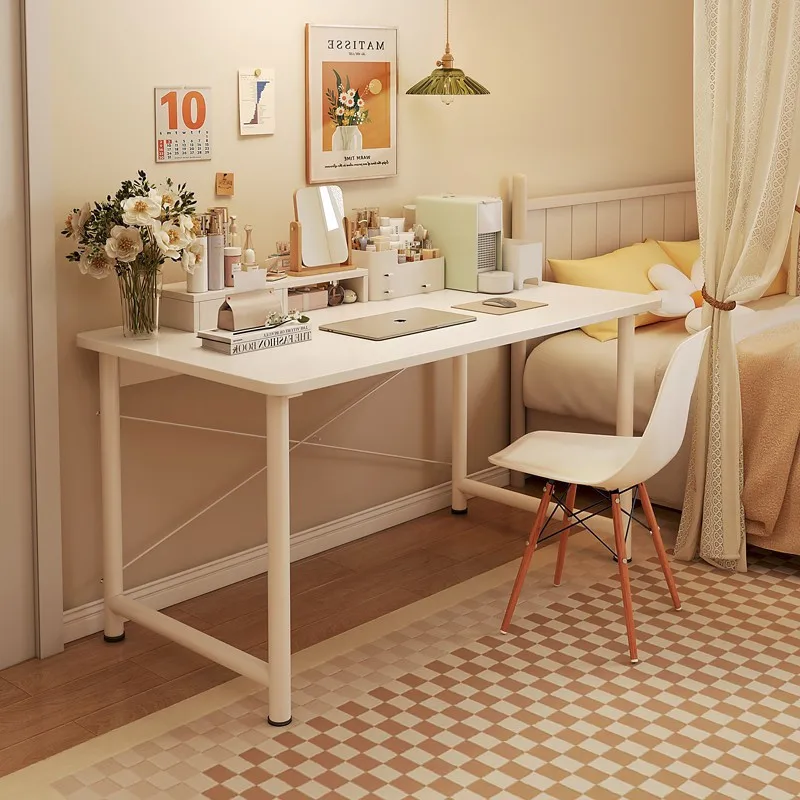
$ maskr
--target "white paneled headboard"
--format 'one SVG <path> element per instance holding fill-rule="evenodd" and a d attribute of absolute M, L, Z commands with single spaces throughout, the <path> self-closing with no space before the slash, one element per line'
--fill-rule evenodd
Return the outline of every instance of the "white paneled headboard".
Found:
<path fill-rule="evenodd" d="M 539 198 L 528 198 L 527 176 L 515 174 L 512 185 L 512 238 L 543 242 L 543 275 L 550 278 L 547 258 L 585 258 L 603 254 L 648 238 L 672 241 L 686 241 L 698 238 L 698 229 L 694 182 L 688 182 Z"/>
<path fill-rule="evenodd" d="M 585 258 L 601 255 L 648 238 L 673 241 L 686 241 L 698 238 L 698 226 L 694 182 L 689 182 L 529 199 L 526 175 L 515 175 L 512 184 L 512 237 L 543 243 L 543 277 L 551 279 L 547 258 Z M 510 426 L 512 442 L 526 432 L 522 387 L 522 379 L 529 346 L 523 342 L 511 346 Z M 524 476 L 514 473 L 511 478 L 513 486 L 524 484 Z"/>
<path fill-rule="evenodd" d="M 527 176 L 519 174 L 514 176 L 512 186 L 511 236 L 516 239 L 526 239 L 543 243 L 543 274 L 546 279 L 551 279 L 547 258 L 578 259 L 601 255 L 648 238 L 669 241 L 689 241 L 699 238 L 694 182 L 687 182 L 538 198 L 528 196 Z M 525 411 L 522 395 L 522 378 L 529 345 L 523 342 L 511 346 L 511 367 L 510 416 L 512 441 L 525 434 Z M 784 264 L 788 273 L 788 293 L 796 295 L 800 286 L 800 206 L 794 220 Z M 512 484 L 519 486 L 524 477 L 512 473 Z"/>

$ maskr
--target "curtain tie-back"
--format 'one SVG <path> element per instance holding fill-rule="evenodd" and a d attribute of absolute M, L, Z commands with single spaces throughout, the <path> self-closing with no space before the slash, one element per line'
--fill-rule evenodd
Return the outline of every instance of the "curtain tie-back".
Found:
<path fill-rule="evenodd" d="M 706 289 L 706 285 L 704 284 L 701 291 L 704 301 L 716 309 L 723 311 L 733 311 L 737 306 L 736 301 L 720 301 L 709 295 Z"/>

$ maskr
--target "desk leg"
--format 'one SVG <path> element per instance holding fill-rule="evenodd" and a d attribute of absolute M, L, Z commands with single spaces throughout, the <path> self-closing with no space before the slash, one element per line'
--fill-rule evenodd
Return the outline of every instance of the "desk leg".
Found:
<path fill-rule="evenodd" d="M 468 389 L 467 355 L 453 357 L 452 418 L 452 493 L 451 510 L 453 514 L 467 514 L 467 498 L 460 488 L 467 475 L 467 430 L 468 426 L 467 417 Z"/>
<path fill-rule="evenodd" d="M 266 444 L 267 452 L 267 533 L 269 558 L 268 581 L 268 603 L 269 723 L 278 727 L 288 725 L 291 721 L 291 628 L 290 605 L 290 547 L 289 398 L 268 396 L 267 402 Z"/>
<path fill-rule="evenodd" d="M 110 603 L 112 598 L 123 593 L 122 508 L 119 374 L 119 361 L 117 357 L 99 354 L 100 425 L 103 563 L 104 621 L 104 639 L 108 642 L 120 642 L 125 636 L 123 619 L 112 611 Z"/>
<path fill-rule="evenodd" d="M 513 343 L 510 348 L 510 443 L 514 442 L 526 434 L 526 411 L 523 399 L 523 377 L 527 353 L 527 343 L 523 341 Z M 524 488 L 526 480 L 526 474 L 512 471 L 510 475 L 510 485 L 515 488 Z"/>
<path fill-rule="evenodd" d="M 618 319 L 617 370 L 617 391 L 616 432 L 617 436 L 632 436 L 634 432 L 634 372 L 635 368 L 634 355 L 634 325 L 635 317 L 630 316 Z M 632 495 L 630 491 L 620 495 L 621 508 L 630 513 L 632 509 Z M 630 535 L 627 540 L 626 557 L 630 561 L 632 557 L 632 541 Z"/>

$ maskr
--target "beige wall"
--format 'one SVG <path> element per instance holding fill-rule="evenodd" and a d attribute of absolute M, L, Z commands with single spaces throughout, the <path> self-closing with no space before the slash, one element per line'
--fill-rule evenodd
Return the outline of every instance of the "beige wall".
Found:
<path fill-rule="evenodd" d="M 53 102 L 57 205 L 65 211 L 87 199 L 103 196 L 141 167 L 160 180 L 168 175 L 188 182 L 204 205 L 211 202 L 214 171 L 235 171 L 237 192 L 231 204 L 242 223 L 253 223 L 256 247 L 262 254 L 287 233 L 293 190 L 304 183 L 304 22 L 398 25 L 401 90 L 428 73 L 443 47 L 443 3 L 420 0 L 362 3 L 316 0 L 301 3 L 243 0 L 228 4 L 199 0 L 193 4 L 83 0 L 78 4 L 54 3 Z M 692 178 L 691 67 L 691 0 L 604 0 L 603 4 L 577 0 L 461 0 L 453 4 L 452 37 L 457 62 L 492 90 L 491 97 L 460 100 L 448 108 L 432 98 L 399 97 L 399 177 L 344 185 L 346 207 L 375 203 L 392 212 L 422 192 L 506 193 L 511 173 L 527 172 L 532 193 L 545 194 Z M 94 283 L 65 262 L 59 276 L 59 307 L 65 603 L 68 608 L 100 596 L 96 358 L 73 347 L 78 330 L 119 324 L 118 301 L 112 281 Z M 127 422 L 124 426 L 125 525 L 130 554 L 155 540 L 264 463 L 262 439 Z M 448 370 L 440 366 L 410 371 L 324 433 L 326 443 L 448 460 Z M 301 448 L 293 464 L 295 531 L 447 480 L 447 469 Z M 126 573 L 131 586 L 262 542 L 264 515 L 262 486 L 253 482 Z M 125 389 L 122 402 L 126 414 L 263 433 L 263 400 L 182 377 Z M 211 85 L 214 91 L 214 161 L 161 166 L 153 164 L 153 86 L 169 84 Z M 507 437 L 505 352 L 472 359 L 472 470 L 486 466 L 485 457 Z M 236 69 L 257 66 L 277 68 L 278 131 L 274 137 L 237 138 Z M 293 403 L 293 435 L 305 436 L 363 388 L 347 386 L 305 397 Z"/>
<path fill-rule="evenodd" d="M 0 186 L 0 228 L 3 232 L 4 254 L 1 265 L 3 290 L 0 294 L 0 334 L 3 344 L 3 378 L 0 382 L 0 632 L 0 668 L 32 656 L 34 652 L 34 589 L 28 357 L 28 305 L 26 275 L 23 163 L 22 86 L 19 0 L 0 0 Z"/>

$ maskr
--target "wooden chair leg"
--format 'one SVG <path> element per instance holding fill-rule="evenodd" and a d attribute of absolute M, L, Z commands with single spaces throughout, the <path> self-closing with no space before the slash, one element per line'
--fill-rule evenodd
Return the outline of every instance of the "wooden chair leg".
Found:
<path fill-rule="evenodd" d="M 528 543 L 524 552 L 507 607 L 501 626 L 501 632 L 506 633 L 511 622 L 525 579 L 528 569 L 546 519 L 553 490 L 553 484 L 548 482 L 545 487 L 543 495 L 531 532 Z"/>
<path fill-rule="evenodd" d="M 643 483 L 638 486 L 639 493 L 646 519 L 652 535 L 653 542 L 675 609 L 680 610 L 681 604 L 674 579 L 660 533 L 659 526 L 645 484 Z"/>
<path fill-rule="evenodd" d="M 559 586 L 561 582 L 569 538 L 573 525 L 569 525 L 560 535 L 559 548 L 554 579 L 554 585 Z M 562 524 L 567 525 L 571 519 L 571 514 L 574 510 L 577 488 L 577 484 L 571 484 L 568 489 L 565 504 L 565 511 Z"/>
<path fill-rule="evenodd" d="M 627 560 L 625 556 L 625 542 L 619 493 L 614 492 L 611 496 L 613 524 L 614 528 L 615 542 L 621 587 L 624 613 L 631 663 L 636 665 L 639 661 L 636 641 L 632 602 Z"/>

